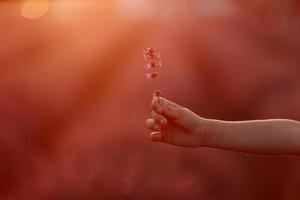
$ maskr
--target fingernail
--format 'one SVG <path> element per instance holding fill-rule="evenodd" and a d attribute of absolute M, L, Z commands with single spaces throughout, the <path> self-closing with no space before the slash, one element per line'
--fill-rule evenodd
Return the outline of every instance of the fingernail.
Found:
<path fill-rule="evenodd" d="M 156 134 L 150 134 L 150 137 L 152 141 L 157 141 L 157 142 L 162 140 L 162 135 L 158 133 L 154 133 Z"/>

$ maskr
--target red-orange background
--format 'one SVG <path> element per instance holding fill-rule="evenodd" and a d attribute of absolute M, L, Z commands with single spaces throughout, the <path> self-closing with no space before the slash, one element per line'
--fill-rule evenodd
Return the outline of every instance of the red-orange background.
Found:
<path fill-rule="evenodd" d="M 159 77 L 159 87 L 166 97 L 189 108 L 204 117 L 231 120 L 275 118 L 288 118 L 300 120 L 300 36 L 299 2 L 295 1 L 272 0 L 267 1 L 217 0 L 212 1 L 148 0 L 57 0 L 48 2 L 47 12 L 33 20 L 24 14 L 24 1 L 0 1 L 0 200 L 27 199 L 203 199 L 207 200 L 222 199 L 227 200 L 280 199 L 291 200 L 300 198 L 300 161 L 298 157 L 279 157 L 257 156 L 211 149 L 189 149 L 151 142 L 143 123 L 150 113 L 151 94 L 154 87 L 152 82 L 145 79 L 145 72 L 141 49 L 152 46 L 160 50 L 163 64 Z"/>

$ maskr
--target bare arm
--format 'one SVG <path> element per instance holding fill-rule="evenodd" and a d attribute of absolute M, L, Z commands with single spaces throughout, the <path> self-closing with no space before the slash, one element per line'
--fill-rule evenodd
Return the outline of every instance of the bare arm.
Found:
<path fill-rule="evenodd" d="M 300 155 L 300 122 L 291 120 L 283 119 L 272 119 L 268 120 L 239 121 L 235 122 L 224 121 L 214 120 L 207 120 L 207 138 L 205 146 L 211 147 L 252 153 L 263 154 L 296 154 Z"/>
<path fill-rule="evenodd" d="M 154 98 L 151 104 L 152 110 L 152 118 L 146 120 L 146 126 L 153 132 L 149 135 L 153 141 L 163 142 L 175 145 L 189 147 L 207 147 L 216 148 L 249 153 L 262 154 L 291 155 L 300 155 L 300 122 L 286 119 L 255 120 L 249 121 L 225 121 L 203 118 L 197 115 L 188 109 L 178 105 L 166 99 L 162 98 L 158 99 Z"/>

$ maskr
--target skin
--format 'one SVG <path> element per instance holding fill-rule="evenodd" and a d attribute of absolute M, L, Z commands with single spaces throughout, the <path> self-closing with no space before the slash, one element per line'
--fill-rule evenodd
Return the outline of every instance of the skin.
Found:
<path fill-rule="evenodd" d="M 208 147 L 257 154 L 282 155 L 300 155 L 300 122 L 292 120 L 284 119 L 253 120 L 247 121 L 226 121 L 202 118 L 188 109 L 162 97 L 154 97 L 151 103 L 152 114 L 152 118 L 146 120 L 146 126 L 151 132 L 150 137 L 152 141 L 168 143 L 179 146 L 190 147 Z"/>

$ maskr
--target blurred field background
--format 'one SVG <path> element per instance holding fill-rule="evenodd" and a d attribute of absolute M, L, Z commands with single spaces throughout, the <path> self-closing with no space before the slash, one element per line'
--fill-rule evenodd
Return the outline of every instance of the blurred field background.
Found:
<path fill-rule="evenodd" d="M 0 2 L 0 195 L 0 200 L 77 200 L 116 199 L 145 200 L 149 199 L 258 200 L 295 200 L 300 198 L 300 159 L 296 157 L 279 157 L 257 156 L 211 149 L 189 149 L 150 142 L 144 122 L 150 115 L 150 105 L 153 83 L 145 79 L 144 62 L 141 49 L 152 45 L 161 51 L 163 66 L 160 72 L 159 83 L 165 97 L 185 106 L 204 117 L 231 120 L 278 118 L 300 119 L 300 2 L 295 0 L 114 0 L 9 0 Z"/>

